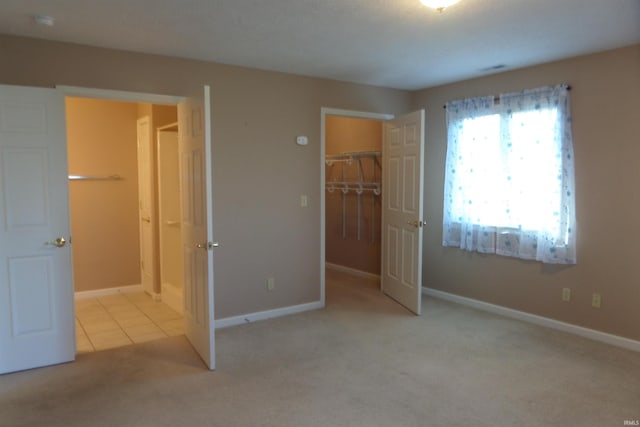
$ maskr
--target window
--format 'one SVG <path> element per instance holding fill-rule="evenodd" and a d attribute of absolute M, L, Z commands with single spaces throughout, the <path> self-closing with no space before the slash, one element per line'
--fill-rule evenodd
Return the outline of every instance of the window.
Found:
<path fill-rule="evenodd" d="M 575 243 L 575 216 L 573 155 L 569 108 L 569 95 L 566 85 L 501 95 L 497 104 L 492 96 L 454 101 L 447 104 L 448 147 L 447 152 L 443 225 L 443 246 L 455 246 L 467 250 L 538 260 L 542 262 L 572 264 L 576 262 Z"/>

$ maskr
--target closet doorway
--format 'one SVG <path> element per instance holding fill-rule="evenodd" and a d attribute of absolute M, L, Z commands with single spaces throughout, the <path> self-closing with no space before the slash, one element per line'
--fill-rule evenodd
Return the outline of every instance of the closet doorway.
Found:
<path fill-rule="evenodd" d="M 379 285 L 381 248 L 381 198 L 383 121 L 360 118 L 333 116 L 327 116 L 325 123 L 325 175 L 326 267 L 331 270 L 344 272 L 364 278 Z"/>
<path fill-rule="evenodd" d="M 321 113 L 322 194 L 321 199 L 321 301 L 326 304 L 326 276 L 336 271 L 376 282 L 375 287 L 417 315 L 421 313 L 422 240 L 424 221 L 423 215 L 424 169 L 424 109 L 395 118 L 389 115 L 322 108 Z"/>
<path fill-rule="evenodd" d="M 321 182 L 322 186 L 321 205 L 321 300 L 326 303 L 326 278 L 333 280 L 345 274 L 358 279 L 354 282 L 380 291 L 381 227 L 382 149 L 384 121 L 392 119 L 392 115 L 323 108 L 321 112 L 321 147 L 322 165 Z"/>

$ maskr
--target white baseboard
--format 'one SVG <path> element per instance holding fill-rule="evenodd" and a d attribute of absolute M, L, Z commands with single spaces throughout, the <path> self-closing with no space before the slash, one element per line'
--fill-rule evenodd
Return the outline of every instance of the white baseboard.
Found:
<path fill-rule="evenodd" d="M 324 308 L 322 302 L 319 301 L 311 303 L 303 304 L 264 311 L 237 316 L 220 319 L 215 321 L 215 325 L 216 329 L 224 328 L 274 318 Z"/>
<path fill-rule="evenodd" d="M 110 295 L 113 295 L 121 293 L 142 292 L 144 291 L 143 285 L 139 284 L 125 286 L 121 287 L 107 288 L 95 290 L 74 292 L 74 298 L 78 300 L 81 299 L 92 298 Z"/>
<path fill-rule="evenodd" d="M 325 267 L 332 270 L 351 274 L 363 278 L 375 280 L 379 280 L 380 276 L 375 274 L 359 270 L 353 268 L 340 265 L 332 263 L 326 262 Z"/>
<path fill-rule="evenodd" d="M 161 301 L 177 312 L 183 315 L 183 307 L 184 301 L 183 288 L 175 286 L 170 283 L 162 283 L 161 288 L 162 291 L 160 295 Z"/>
<path fill-rule="evenodd" d="M 640 352 L 640 341 L 635 340 L 579 326 L 536 315 L 521 311 L 508 308 L 445 292 L 430 288 L 422 287 L 423 294 L 496 314 L 561 331 L 571 333 L 586 338 L 623 348 L 635 351 Z"/>

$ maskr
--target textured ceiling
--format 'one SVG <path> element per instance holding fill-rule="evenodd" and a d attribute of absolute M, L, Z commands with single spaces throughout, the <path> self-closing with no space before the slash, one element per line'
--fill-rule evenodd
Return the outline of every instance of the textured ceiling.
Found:
<path fill-rule="evenodd" d="M 56 40 L 110 48 L 175 56 L 403 89 L 418 89 L 496 72 L 490 68 L 500 64 L 513 69 L 578 55 L 640 43 L 640 0 L 464 0 L 440 13 L 422 6 L 418 0 L 1 0 L 0 5 L 0 33 Z M 36 26 L 31 18 L 35 14 L 50 15 L 56 19 L 53 27 Z"/>

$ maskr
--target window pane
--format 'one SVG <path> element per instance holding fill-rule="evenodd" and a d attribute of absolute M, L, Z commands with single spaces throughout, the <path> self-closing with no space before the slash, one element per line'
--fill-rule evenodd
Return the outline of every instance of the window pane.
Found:
<path fill-rule="evenodd" d="M 458 155 L 453 190 L 453 215 L 461 221 L 487 226 L 518 228 L 529 230 L 547 230 L 555 234 L 559 233 L 557 217 L 560 204 L 560 194 L 561 152 L 554 137 L 558 113 L 556 109 L 541 109 L 514 113 L 510 117 L 497 114 L 482 116 L 463 120 L 458 135 Z M 502 129 L 511 139 L 501 138 Z"/>
<path fill-rule="evenodd" d="M 561 203 L 561 181 L 559 175 L 561 171 L 561 152 L 555 137 L 555 130 L 557 125 L 558 113 L 556 109 L 538 109 L 513 114 L 507 123 L 510 140 L 504 141 L 506 145 L 509 183 L 508 193 L 510 216 L 506 225 L 529 230 L 547 230 L 555 235 L 559 234 L 558 221 L 559 210 Z"/>
<path fill-rule="evenodd" d="M 501 169 L 500 164 L 500 118 L 499 114 L 495 114 L 463 120 L 458 141 L 459 152 L 453 199 L 456 205 L 453 211 L 457 217 L 466 222 L 471 222 L 479 224 L 488 224 L 495 220 L 495 203 L 499 193 Z"/>

